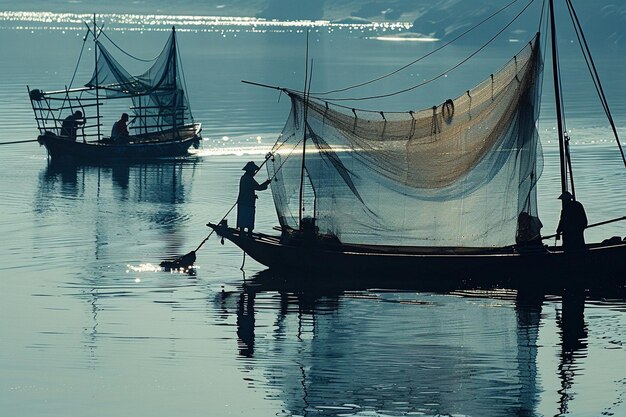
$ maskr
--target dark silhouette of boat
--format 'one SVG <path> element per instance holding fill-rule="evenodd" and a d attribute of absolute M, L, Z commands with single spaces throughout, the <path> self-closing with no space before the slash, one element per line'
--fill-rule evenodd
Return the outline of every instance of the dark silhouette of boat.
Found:
<path fill-rule="evenodd" d="M 233 242 L 255 260 L 275 270 L 315 271 L 317 277 L 338 274 L 357 278 L 369 275 L 401 277 L 408 280 L 435 279 L 456 281 L 497 282 L 518 287 L 520 283 L 557 285 L 579 281 L 587 285 L 624 285 L 626 274 L 626 243 L 620 236 L 574 248 L 572 236 L 564 232 L 564 245 L 547 247 L 542 240 L 556 236 L 541 236 L 535 186 L 541 174 L 541 150 L 537 128 L 543 69 L 542 38 L 539 32 L 509 63 L 464 94 L 426 110 L 397 113 L 359 110 L 341 105 L 339 100 L 327 97 L 334 92 L 314 93 L 276 87 L 290 96 L 293 108 L 279 140 L 266 159 L 274 201 L 280 225 L 278 236 L 256 233 L 245 233 L 222 222 L 208 224 L 217 234 Z M 564 124 L 553 0 L 549 1 L 547 19 L 550 29 L 552 64 L 559 139 L 561 186 L 564 212 L 569 201 L 576 201 L 569 142 Z M 593 61 L 571 2 L 567 2 L 587 63 L 614 132 L 625 167 L 626 162 Z M 580 227 L 593 227 L 626 219 L 621 217 L 594 224 Z"/>
<path fill-rule="evenodd" d="M 27 88 L 39 130 L 38 142 L 46 148 L 50 157 L 55 159 L 70 158 L 76 162 L 96 162 L 111 159 L 128 160 L 187 156 L 191 146 L 198 148 L 201 141 L 201 124 L 194 122 L 181 69 L 174 27 L 161 53 L 156 57 L 147 71 L 140 75 L 132 75 L 119 64 L 103 44 L 105 38 L 118 47 L 94 21 L 93 27 L 89 27 L 84 42 L 91 36 L 95 44 L 95 64 L 92 79 L 83 86 L 74 88 L 70 86 L 60 90 L 50 91 Z M 128 113 L 128 133 L 118 138 L 108 134 L 110 128 L 122 113 Z"/>
<path fill-rule="evenodd" d="M 378 277 L 378 284 L 386 279 L 395 283 L 412 280 L 453 285 L 461 283 L 467 288 L 498 285 L 509 288 L 518 288 L 528 286 L 539 286 L 545 289 L 579 282 L 598 289 L 624 285 L 626 265 L 626 242 L 610 245 L 601 243 L 591 244 L 585 250 L 565 251 L 560 247 L 552 247 L 541 250 L 521 250 L 515 247 L 501 248 L 444 248 L 379 245 L 346 244 L 313 236 L 274 236 L 255 232 L 250 235 L 223 224 L 208 224 L 216 233 L 232 242 L 255 260 L 273 270 L 286 272 L 301 271 L 301 279 L 309 277 L 317 282 L 331 282 L 340 276 L 342 280 L 367 280 L 371 277 Z"/>

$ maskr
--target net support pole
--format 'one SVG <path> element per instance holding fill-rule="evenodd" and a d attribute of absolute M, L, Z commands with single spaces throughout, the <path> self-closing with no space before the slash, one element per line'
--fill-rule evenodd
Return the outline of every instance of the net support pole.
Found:
<path fill-rule="evenodd" d="M 308 103 L 307 102 L 307 87 L 309 71 L 308 65 L 309 45 L 309 32 L 307 28 L 306 41 L 305 73 L 303 102 L 304 104 L 303 117 L 303 121 L 302 125 L 303 129 L 303 140 L 302 159 L 300 180 L 299 201 L 299 227 L 302 231 L 302 222 L 304 206 L 303 202 L 304 196 L 304 184 L 305 164 L 306 152 L 307 118 Z"/>
<path fill-rule="evenodd" d="M 178 115 L 178 89 L 177 70 L 178 72 L 177 63 L 177 53 L 176 34 L 174 25 L 172 28 L 172 43 L 170 51 L 170 57 L 169 57 L 174 68 L 173 70 L 174 82 L 174 90 L 175 88 L 173 103 L 173 139 L 179 139 L 180 137 L 178 130 L 178 125 L 177 121 Z"/>
<path fill-rule="evenodd" d="M 549 0 L 550 24 L 551 28 L 552 62 L 556 109 L 557 124 L 559 143 L 560 164 L 561 190 L 563 192 L 567 191 L 567 166 L 565 146 L 565 141 L 563 129 L 561 92 L 559 72 L 559 66 L 557 50 L 556 29 L 554 9 L 554 0 Z"/>
<path fill-rule="evenodd" d="M 96 98 L 96 103 L 100 104 L 99 103 L 99 91 L 98 68 L 98 55 L 97 38 L 97 34 L 96 15 L 94 12 L 93 20 L 94 28 L 93 32 L 94 44 L 94 49 L 95 71 L 95 80 L 96 84 L 95 88 Z M 100 106 L 96 104 L 96 111 L 97 115 L 96 119 L 97 131 L 97 139 L 99 140 L 101 139 Z"/>

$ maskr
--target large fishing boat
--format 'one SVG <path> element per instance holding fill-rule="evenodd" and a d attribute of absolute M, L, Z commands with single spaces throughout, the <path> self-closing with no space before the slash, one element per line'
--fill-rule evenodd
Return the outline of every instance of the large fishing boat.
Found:
<path fill-rule="evenodd" d="M 70 158 L 77 162 L 95 162 L 111 159 L 126 159 L 186 156 L 191 146 L 198 147 L 201 140 L 201 124 L 194 122 L 181 69 L 176 38 L 176 32 L 173 28 L 164 48 L 154 60 L 148 61 L 137 58 L 120 49 L 96 23 L 94 18 L 93 26 L 88 27 L 76 68 L 80 65 L 85 42 L 90 38 L 95 42 L 95 64 L 92 77 L 84 86 L 72 87 L 72 82 L 63 89 L 49 91 L 27 88 L 40 134 L 37 139 L 41 145 L 45 146 L 51 158 Z M 104 45 L 105 40 L 129 56 L 149 64 L 147 70 L 140 75 L 132 75 L 118 62 Z M 124 117 L 124 134 L 116 136 L 112 128 L 115 121 Z"/>
<path fill-rule="evenodd" d="M 514 58 L 471 90 L 425 110 L 400 113 L 358 110 L 307 92 L 281 88 L 291 99 L 291 114 L 277 143 L 266 160 L 281 235 L 247 234 L 223 222 L 208 224 L 219 235 L 233 242 L 258 262 L 276 270 L 332 272 L 354 275 L 400 276 L 407 280 L 446 279 L 455 281 L 491 279 L 538 284 L 548 276 L 552 283 L 576 280 L 625 283 L 626 271 L 626 243 L 620 236 L 585 245 L 544 245 L 537 206 L 537 182 L 541 174 L 541 148 L 537 129 L 543 72 L 542 41 L 551 52 L 560 157 L 561 194 L 564 206 L 576 201 L 568 138 L 565 130 L 554 14 L 554 0 L 549 0 L 546 6 L 550 43 L 538 32 Z M 621 151 L 621 146 L 597 73 L 571 0 L 563 0 L 568 8 L 594 81 Z M 621 217 L 586 226 L 591 227 L 626 219 Z"/>

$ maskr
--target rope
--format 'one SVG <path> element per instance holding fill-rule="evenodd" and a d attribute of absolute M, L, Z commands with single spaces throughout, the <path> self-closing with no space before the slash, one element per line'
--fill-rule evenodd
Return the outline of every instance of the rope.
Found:
<path fill-rule="evenodd" d="M 276 175 L 282 168 L 285 163 L 289 158 L 295 149 L 297 148 L 304 138 L 299 140 L 291 151 L 283 161 L 279 167 L 275 171 L 274 175 L 270 179 L 270 183 L 276 176 Z M 194 252 L 198 251 L 204 244 L 213 234 L 216 230 L 214 228 L 201 243 L 197 247 Z M 221 219 L 218 224 L 225 220 L 226 218 L 232 211 L 237 205 L 237 200 Z M 270 153 L 259 167 L 259 168 L 256 172 L 260 170 L 270 158 L 271 153 Z M 283 143 L 275 150 L 277 151 L 285 144 L 284 140 Z M 273 150 L 278 142 L 278 140 L 274 143 Z"/>
<path fill-rule="evenodd" d="M 180 48 L 177 42 L 176 48 L 178 67 L 180 69 L 181 75 L 183 82 L 184 90 L 186 95 L 185 98 L 188 102 L 189 98 L 186 92 L 190 91 L 187 89 L 186 79 L 184 71 L 184 68 L 182 64 L 182 60 L 180 57 Z M 191 108 L 191 106 L 187 106 L 190 116 L 192 123 L 194 119 L 193 114 Z"/>
<path fill-rule="evenodd" d="M 245 273 L 244 269 L 246 257 L 246 253 L 247 252 L 243 251 L 243 255 L 242 264 L 240 268 L 240 270 L 244 272 L 244 275 Z M 245 279 L 245 275 L 244 276 L 244 281 Z"/>
<path fill-rule="evenodd" d="M 608 103 L 594 62 L 579 20 L 572 3 L 571 0 L 566 0 L 570 16 L 572 20 L 576 33 L 579 44 L 583 53 L 584 58 L 600 100 L 615 137 L 617 143 L 625 166 L 626 166 L 626 159 Z"/>
<path fill-rule="evenodd" d="M 557 120 L 560 118 L 562 125 L 561 127 L 563 131 L 559 133 L 559 138 L 562 134 L 564 142 L 563 145 L 566 163 L 565 172 L 566 177 L 565 181 L 567 181 L 567 176 L 569 175 L 570 186 L 572 194 L 575 199 L 575 191 L 574 178 L 572 166 L 571 155 L 569 149 L 569 137 L 567 133 L 568 130 L 565 115 L 565 104 L 563 99 L 564 95 L 562 82 L 558 83 L 560 102 L 556 110 L 560 109 L 560 114 L 557 114 Z M 562 80 L 561 68 L 560 64 L 559 51 L 556 47 L 553 53 L 553 57 L 556 61 L 556 69 L 558 73 L 558 79 Z M 558 45 L 558 40 L 555 39 L 554 45 Z M 556 33 L 553 32 L 551 36 L 556 37 Z"/>
<path fill-rule="evenodd" d="M 35 139 L 33 140 L 24 140 L 18 141 L 4 142 L 0 142 L 0 145 L 16 144 L 23 143 L 32 142 L 36 142 L 39 140 Z"/>
<path fill-rule="evenodd" d="M 441 46 L 428 53 L 393 71 L 373 79 L 361 83 L 346 87 L 325 92 L 314 92 L 313 95 L 326 95 L 345 91 L 371 84 L 396 74 L 405 69 L 443 49 L 479 27 L 514 4 L 520 0 L 513 0 L 477 24 Z"/>
<path fill-rule="evenodd" d="M 124 50 L 113 41 L 106 33 L 106 32 L 101 31 L 100 33 L 106 37 L 111 43 L 114 46 L 121 52 L 129 57 L 138 61 L 145 62 L 152 62 L 156 60 L 161 54 L 158 55 L 154 58 L 147 60 L 149 59 L 142 59 L 132 55 Z"/>
<path fill-rule="evenodd" d="M 540 15 L 540 19 L 538 27 L 538 31 L 541 32 L 541 28 L 543 23 L 544 14 L 547 0 L 543 0 L 542 5 L 542 7 Z"/>
<path fill-rule="evenodd" d="M 69 84 L 69 88 L 71 88 L 77 72 L 82 56 L 84 49 L 85 44 L 89 33 L 89 30 L 86 35 L 85 35 L 83 39 L 83 43 L 81 49 L 71 80 Z"/>
<path fill-rule="evenodd" d="M 626 220 L 626 215 L 621 217 L 592 224 L 587 226 L 586 229 L 603 225 L 619 221 Z M 545 236 L 540 239 L 545 240 L 553 238 L 559 235 L 557 234 L 553 234 L 551 235 Z"/>
<path fill-rule="evenodd" d="M 430 79 L 410 87 L 390 93 L 372 96 L 343 98 L 331 98 L 327 101 L 356 101 L 376 99 L 390 97 L 414 90 L 445 76 L 446 75 L 464 64 L 480 52 L 489 45 L 496 39 L 518 19 L 530 6 L 536 0 L 530 0 L 528 4 L 508 23 L 484 44 L 474 52 L 449 69 Z M 325 100 L 316 96 L 314 97 L 320 100 Z"/>
<path fill-rule="evenodd" d="M 338 100 L 350 100 L 348 99 L 331 99 L 327 100 L 319 97 L 312 97 L 313 99 L 325 104 L 328 108 L 329 104 L 339 108 L 350 110 L 356 116 L 356 111 L 367 113 L 376 113 L 380 114 L 380 111 L 357 108 L 332 102 Z M 279 87 L 265 85 L 251 82 L 244 81 L 242 82 L 263 87 L 277 89 L 284 92 L 289 95 L 295 95 L 302 96 L 303 92 L 296 90 Z M 412 111 L 384 111 L 388 114 L 401 114 L 412 113 Z M 434 80 L 446 74 L 446 71 L 443 74 L 412 88 L 416 88 Z M 399 94 L 397 93 L 392 93 L 390 95 Z M 458 68 L 462 63 L 457 65 Z M 309 96 L 309 102 L 311 99 Z M 493 74 L 491 74 L 492 78 Z"/>

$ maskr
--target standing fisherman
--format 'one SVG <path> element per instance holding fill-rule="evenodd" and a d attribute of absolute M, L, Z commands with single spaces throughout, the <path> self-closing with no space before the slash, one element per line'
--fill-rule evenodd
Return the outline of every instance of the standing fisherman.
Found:
<path fill-rule="evenodd" d="M 242 233 L 246 228 L 250 236 L 254 228 L 255 214 L 255 200 L 258 198 L 255 191 L 259 191 L 266 190 L 271 180 L 269 179 L 260 184 L 253 178 L 259 168 L 253 161 L 249 161 L 243 168 L 245 172 L 240 180 L 238 200 L 237 201 L 237 227 Z"/>
<path fill-rule="evenodd" d="M 584 208 L 580 202 L 576 201 L 571 193 L 564 191 L 559 197 L 563 202 L 563 207 L 561 213 L 560 220 L 557 229 L 557 240 L 563 233 L 563 250 L 574 250 L 585 249 L 586 247 L 584 236 L 584 231 L 588 224 L 586 214 Z"/>

